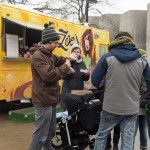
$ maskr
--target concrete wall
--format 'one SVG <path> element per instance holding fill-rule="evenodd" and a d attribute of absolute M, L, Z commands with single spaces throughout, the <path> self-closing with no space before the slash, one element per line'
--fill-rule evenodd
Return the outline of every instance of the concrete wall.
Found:
<path fill-rule="evenodd" d="M 148 4 L 147 7 L 147 32 L 146 43 L 146 47 L 148 59 L 149 64 L 150 62 L 150 4 Z"/>
<path fill-rule="evenodd" d="M 150 44 L 150 4 L 148 12 L 145 10 L 131 10 L 124 13 L 120 15 L 121 14 L 106 14 L 102 16 L 98 17 L 89 17 L 89 24 L 90 24 L 94 27 L 98 27 L 96 28 L 107 30 L 110 34 L 110 41 L 112 41 L 117 33 L 120 31 L 126 31 L 130 33 L 133 37 L 137 47 L 138 48 L 146 49 L 146 27 L 149 27 L 147 30 L 148 37 L 147 38 L 147 44 L 149 48 L 150 50 L 150 45 L 148 45 L 149 42 Z M 147 24 L 147 17 L 149 21 L 148 24 L 149 25 L 145 25 Z"/>
<path fill-rule="evenodd" d="M 115 35 L 119 32 L 119 26 L 120 14 L 106 14 L 104 15 L 99 17 L 95 17 L 89 16 L 89 24 L 94 27 L 101 29 L 103 29 L 109 32 L 110 36 L 110 41 L 112 41 L 113 40 Z"/>
<path fill-rule="evenodd" d="M 88 21 L 90 25 L 91 26 L 97 28 L 99 28 L 99 18 L 101 17 L 97 16 L 90 16 L 88 17 Z"/>
<path fill-rule="evenodd" d="M 133 37 L 134 40 L 136 44 L 136 47 L 139 48 L 146 49 L 146 25 L 147 15 L 147 11 L 143 10 L 131 10 L 126 12 L 120 16 L 120 22 L 119 31 L 126 31 L 130 33 Z"/>

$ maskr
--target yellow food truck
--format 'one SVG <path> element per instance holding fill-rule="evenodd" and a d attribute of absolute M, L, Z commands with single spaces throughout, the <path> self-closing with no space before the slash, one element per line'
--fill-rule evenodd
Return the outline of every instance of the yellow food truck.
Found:
<path fill-rule="evenodd" d="M 44 28 L 44 24 L 47 23 L 54 27 L 58 31 L 62 33 L 62 36 L 60 42 L 60 46 L 53 52 L 60 56 L 66 56 L 70 55 L 70 48 L 74 43 L 78 43 L 82 49 L 82 53 L 83 57 L 88 69 L 92 70 L 99 58 L 107 51 L 109 40 L 109 33 L 105 31 L 92 28 L 82 25 L 73 23 L 58 19 L 33 11 L 28 11 L 24 9 L 9 5 L 0 4 L 0 65 L 0 103 L 4 100 L 7 102 L 12 101 L 23 99 L 30 99 L 31 97 L 32 79 L 31 70 L 30 66 L 32 57 L 28 51 L 31 46 L 35 43 L 40 42 L 41 38 L 41 33 Z"/>

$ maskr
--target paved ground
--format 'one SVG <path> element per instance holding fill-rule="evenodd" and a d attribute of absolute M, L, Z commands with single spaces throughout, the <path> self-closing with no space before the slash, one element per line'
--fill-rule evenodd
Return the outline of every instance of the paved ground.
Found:
<path fill-rule="evenodd" d="M 7 118 L 7 113 L 3 114 L 0 114 L 0 150 L 28 150 L 29 145 L 31 138 L 32 133 L 34 125 L 34 123 L 20 123 L 13 121 L 9 121 Z M 135 146 L 135 150 L 140 150 L 139 147 L 139 135 L 137 135 L 136 138 Z M 150 140 L 149 142 L 149 148 L 150 146 Z M 89 148 L 85 149 L 88 150 L 88 149 Z"/>

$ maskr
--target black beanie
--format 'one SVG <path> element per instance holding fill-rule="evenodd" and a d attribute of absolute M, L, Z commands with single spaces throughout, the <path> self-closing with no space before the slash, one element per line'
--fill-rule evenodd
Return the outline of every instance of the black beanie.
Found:
<path fill-rule="evenodd" d="M 60 38 L 59 34 L 55 31 L 53 27 L 49 27 L 48 24 L 45 24 L 44 26 L 45 28 L 42 32 L 42 38 L 41 42 L 44 43 L 50 42 L 51 41 L 52 42 L 60 39 Z"/>

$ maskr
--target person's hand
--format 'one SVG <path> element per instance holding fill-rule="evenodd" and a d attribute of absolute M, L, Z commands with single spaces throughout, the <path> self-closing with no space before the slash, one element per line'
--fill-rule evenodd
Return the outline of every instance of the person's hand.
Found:
<path fill-rule="evenodd" d="M 76 55 L 72 53 L 68 58 L 71 62 L 75 62 L 77 60 L 77 56 Z"/>
<path fill-rule="evenodd" d="M 67 58 L 65 63 L 70 69 L 71 65 L 70 60 L 68 59 Z"/>
<path fill-rule="evenodd" d="M 86 71 L 85 75 L 90 75 L 90 71 L 88 69 L 87 72 Z"/>
<path fill-rule="evenodd" d="M 84 75 L 89 76 L 90 75 L 90 71 L 86 69 L 79 69 L 81 70 L 79 71 L 84 73 Z"/>
<path fill-rule="evenodd" d="M 77 60 L 78 59 L 76 54 L 74 53 L 73 52 L 70 56 L 72 59 Z"/>
<path fill-rule="evenodd" d="M 145 106 L 150 100 L 150 92 L 146 92 L 148 93 L 143 94 L 140 99 L 140 108 L 145 108 Z"/>

